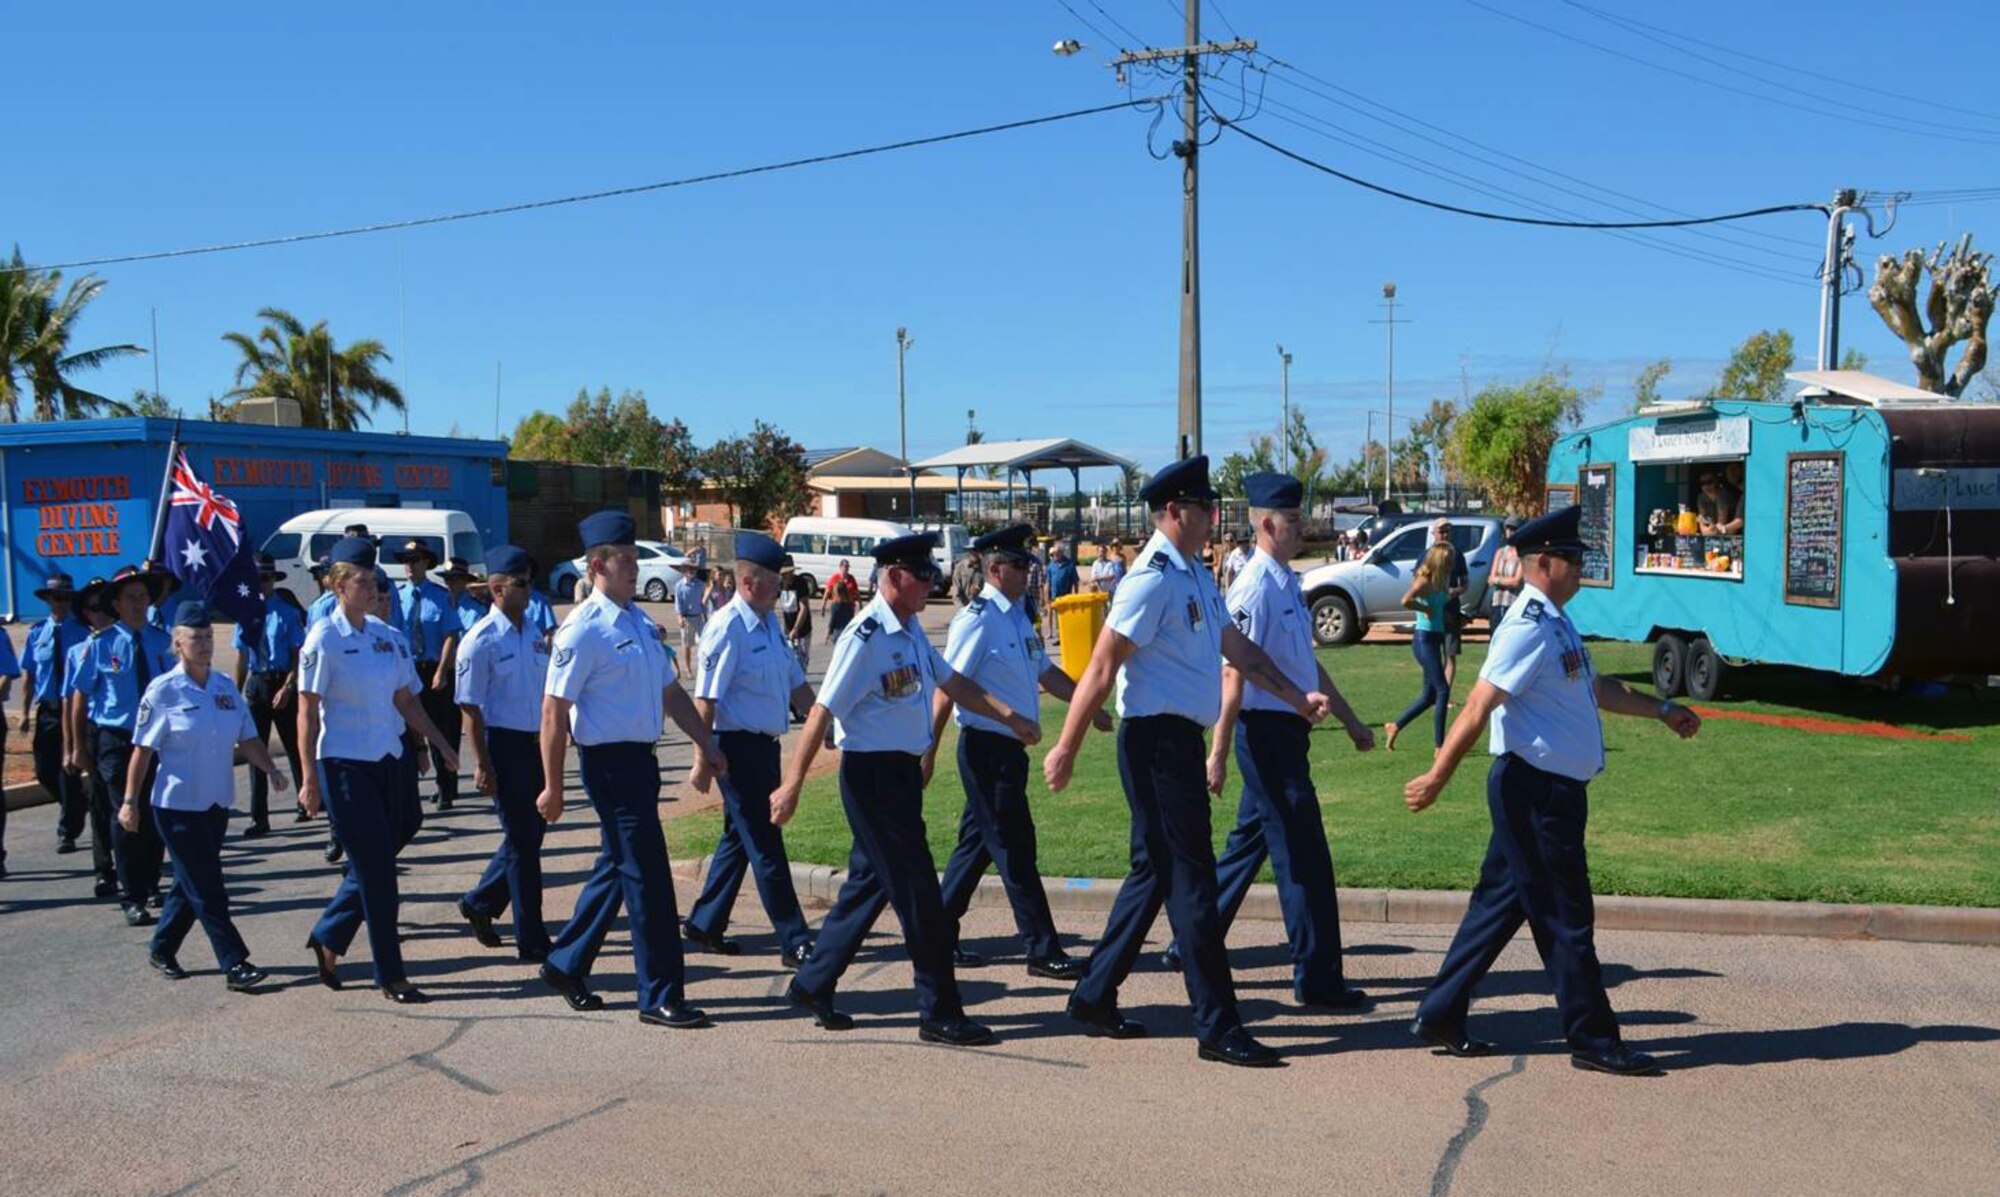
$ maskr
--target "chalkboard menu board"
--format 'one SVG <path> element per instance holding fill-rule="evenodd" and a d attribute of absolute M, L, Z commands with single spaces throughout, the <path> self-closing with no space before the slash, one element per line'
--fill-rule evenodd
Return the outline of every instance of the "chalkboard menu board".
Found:
<path fill-rule="evenodd" d="M 1612 556 L 1615 545 L 1615 500 L 1614 467 L 1609 464 L 1585 466 L 1580 470 L 1577 502 L 1581 508 L 1580 534 L 1587 547 L 1580 582 L 1584 586 L 1611 587 L 1614 583 Z"/>
<path fill-rule="evenodd" d="M 1839 606 L 1843 531 L 1844 455 L 1838 452 L 1790 453 L 1786 470 L 1786 532 L 1784 596 L 1786 603 L 1833 608 Z"/>

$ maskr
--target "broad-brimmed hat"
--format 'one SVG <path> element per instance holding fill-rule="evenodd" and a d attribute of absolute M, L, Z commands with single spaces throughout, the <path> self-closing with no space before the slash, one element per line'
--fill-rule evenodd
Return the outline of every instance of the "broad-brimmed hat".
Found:
<path fill-rule="evenodd" d="M 450 580 L 456 578 L 471 580 L 477 576 L 471 570 L 466 558 L 453 556 L 449 559 L 445 568 L 435 571 L 434 576 L 441 580 Z"/>
<path fill-rule="evenodd" d="M 157 603 L 168 588 L 169 575 L 165 571 L 137 566 L 127 566 L 115 572 L 107 582 L 105 593 L 107 597 L 115 595 L 125 584 L 136 581 L 142 583 L 147 591 L 149 603 Z"/>
<path fill-rule="evenodd" d="M 440 562 L 438 554 L 424 542 L 418 539 L 409 539 L 396 554 L 395 560 L 407 564 L 418 556 L 427 559 L 431 567 L 436 567 Z"/>
<path fill-rule="evenodd" d="M 261 577 L 267 576 L 271 577 L 282 576 L 283 572 L 277 565 L 275 559 L 271 554 L 261 552 L 256 555 L 257 571 Z"/>
<path fill-rule="evenodd" d="M 55 600 L 74 601 L 79 595 L 75 589 L 72 578 L 66 573 L 58 571 L 49 575 L 46 586 L 34 590 L 35 596 L 44 600 Z"/>

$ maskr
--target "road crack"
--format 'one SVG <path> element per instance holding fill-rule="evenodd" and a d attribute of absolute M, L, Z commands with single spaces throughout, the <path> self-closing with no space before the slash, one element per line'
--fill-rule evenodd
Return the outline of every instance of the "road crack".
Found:
<path fill-rule="evenodd" d="M 1526 1055 L 1516 1055 L 1508 1069 L 1483 1079 L 1469 1088 L 1464 1096 L 1467 1111 L 1465 1123 L 1447 1144 L 1434 1172 L 1429 1191 L 1431 1197 L 1444 1197 L 1448 1194 L 1464 1151 L 1481 1132 L 1487 1121 L 1490 1108 L 1483 1096 L 1484 1092 L 1501 1081 L 1525 1071 Z"/>

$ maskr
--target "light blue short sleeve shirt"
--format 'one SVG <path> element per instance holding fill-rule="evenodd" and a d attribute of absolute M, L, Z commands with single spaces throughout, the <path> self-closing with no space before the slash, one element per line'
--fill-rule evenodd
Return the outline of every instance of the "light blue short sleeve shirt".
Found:
<path fill-rule="evenodd" d="M 234 802 L 234 755 L 237 744 L 258 737 L 247 705 L 231 679 L 213 668 L 205 685 L 199 685 L 179 666 L 151 682 L 139 706 L 134 744 L 155 751 L 159 761 L 149 801 L 157 808 L 198 812 L 213 807 L 231 807 Z"/>
<path fill-rule="evenodd" d="M 1493 636 L 1481 677 L 1509 696 L 1492 714 L 1488 751 L 1495 755 L 1510 753 L 1545 771 L 1585 782 L 1603 770 L 1605 760 L 1601 719 L 1596 700 L 1594 662 L 1572 622 L 1544 593 L 1525 584 L 1517 601 L 1511 605 Z"/>
<path fill-rule="evenodd" d="M 1313 653 L 1309 619 L 1300 583 L 1293 570 L 1260 550 L 1243 567 L 1229 589 L 1226 604 L 1232 621 L 1245 636 L 1265 650 L 1289 681 L 1308 694 L 1318 688 L 1318 665 Z M 1293 707 L 1254 684 L 1246 684 L 1242 705 L 1245 710 L 1296 713 Z"/>
<path fill-rule="evenodd" d="M 1137 646 L 1119 672 L 1116 691 L 1118 712 L 1122 719 L 1173 714 L 1212 727 L 1221 712 L 1221 631 L 1229 616 L 1206 568 L 1193 568 L 1165 536 L 1156 532 L 1142 549 L 1136 566 L 1115 590 L 1106 625 Z"/>
<path fill-rule="evenodd" d="M 655 743 L 664 725 L 664 688 L 678 676 L 658 626 L 635 603 L 621 607 L 595 590 L 556 632 L 545 692 L 571 702 L 572 737 L 581 747 L 616 742 Z"/>
<path fill-rule="evenodd" d="M 525 617 L 518 628 L 496 607 L 473 625 L 458 653 L 455 669 L 455 699 L 459 705 L 477 707 L 490 727 L 523 732 L 537 732 L 550 661 L 549 639 Z"/>
<path fill-rule="evenodd" d="M 417 680 L 407 642 L 383 621 L 369 615 L 359 629 L 339 611 L 311 627 L 299 660 L 298 691 L 319 696 L 321 732 L 317 750 L 319 757 L 367 761 L 401 756 L 405 723 L 393 700 L 397 689 L 413 689 Z"/>
<path fill-rule="evenodd" d="M 704 628 L 698 648 L 699 668 L 694 694 L 716 704 L 716 731 L 742 731 L 774 736 L 783 735 L 790 723 L 790 693 L 806 681 L 805 673 L 787 642 L 775 612 L 760 617 L 740 595 L 732 599 Z"/>
<path fill-rule="evenodd" d="M 944 658 L 953 671 L 967 676 L 1014 711 L 1032 720 L 1038 711 L 1040 678 L 1049 666 L 1045 648 L 1035 624 L 1028 619 L 1022 605 L 1009 602 L 1004 594 L 989 583 L 980 595 L 954 616 L 948 632 Z M 954 716 L 958 726 L 1014 737 L 1015 733 L 1005 725 L 960 707 Z"/>
<path fill-rule="evenodd" d="M 885 598 L 878 594 L 840 635 L 821 685 L 817 701 L 835 716 L 836 743 L 843 751 L 897 751 L 920 755 L 931 746 L 931 704 L 936 685 L 952 676 L 952 669 L 925 636 L 915 619 L 899 621 Z"/>

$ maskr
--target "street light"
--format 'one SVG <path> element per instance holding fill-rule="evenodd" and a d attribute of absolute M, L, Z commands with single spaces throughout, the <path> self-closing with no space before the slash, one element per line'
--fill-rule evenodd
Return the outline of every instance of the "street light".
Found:
<path fill-rule="evenodd" d="M 1289 407 L 1288 390 L 1289 368 L 1292 361 L 1292 355 L 1286 351 L 1281 342 L 1276 346 L 1281 362 L 1281 421 L 1278 440 L 1280 467 L 1281 472 L 1289 473 L 1288 450 L 1289 424 Z"/>
<path fill-rule="evenodd" d="M 1059 40 L 1052 46 L 1052 52 L 1059 57 L 1067 57 L 1075 55 L 1085 48 L 1083 43 L 1073 38 Z"/>
<path fill-rule="evenodd" d="M 900 449 L 908 485 L 908 517 L 913 524 L 916 518 L 916 481 L 914 472 L 911 468 L 908 451 L 905 388 L 905 358 L 908 350 L 914 347 L 914 339 L 908 336 L 906 328 L 898 327 L 895 332 L 898 356 L 898 396 Z"/>

